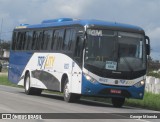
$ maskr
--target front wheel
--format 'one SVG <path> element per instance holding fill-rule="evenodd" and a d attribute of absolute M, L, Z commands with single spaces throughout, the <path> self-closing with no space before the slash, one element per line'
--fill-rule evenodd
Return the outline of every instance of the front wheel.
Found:
<path fill-rule="evenodd" d="M 25 85 L 24 83 L 25 93 L 28 95 L 40 95 L 42 91 L 42 89 L 39 89 L 30 87 L 30 77 L 29 73 L 28 73 L 25 78 Z"/>
<path fill-rule="evenodd" d="M 68 79 L 66 79 L 64 89 L 63 91 L 64 95 L 64 100 L 67 102 L 76 102 L 79 98 L 80 100 L 80 95 L 71 93 L 70 94 L 69 85 Z"/>
<path fill-rule="evenodd" d="M 118 98 L 114 97 L 113 99 L 112 97 L 112 103 L 114 107 L 118 107 L 118 108 L 122 107 L 125 101 L 125 98 Z"/>

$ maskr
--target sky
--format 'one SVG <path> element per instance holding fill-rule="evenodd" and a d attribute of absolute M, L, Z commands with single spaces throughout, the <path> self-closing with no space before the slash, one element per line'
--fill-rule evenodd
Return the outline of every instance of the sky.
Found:
<path fill-rule="evenodd" d="M 1 38 L 7 40 L 11 40 L 11 34 L 14 28 L 22 23 L 33 24 L 41 23 L 42 20 L 48 19 L 52 19 L 65 17 L 85 19 L 96 19 L 115 22 L 124 23 L 139 26 L 144 29 L 146 34 L 150 37 L 151 43 L 151 57 L 155 60 L 160 60 L 160 0 L 0 0 L 0 32 L 2 32 L 0 35 Z"/>

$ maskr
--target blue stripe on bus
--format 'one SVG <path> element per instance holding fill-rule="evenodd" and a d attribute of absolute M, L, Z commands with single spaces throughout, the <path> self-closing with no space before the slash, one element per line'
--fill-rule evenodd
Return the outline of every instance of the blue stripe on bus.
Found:
<path fill-rule="evenodd" d="M 19 81 L 22 74 L 22 73 L 31 57 L 32 57 L 33 53 L 29 52 L 22 52 L 14 51 L 10 51 L 10 57 L 9 61 L 10 59 L 9 63 L 10 61 L 9 68 L 10 68 L 9 73 L 9 77 L 8 77 L 10 81 L 17 84 Z"/>

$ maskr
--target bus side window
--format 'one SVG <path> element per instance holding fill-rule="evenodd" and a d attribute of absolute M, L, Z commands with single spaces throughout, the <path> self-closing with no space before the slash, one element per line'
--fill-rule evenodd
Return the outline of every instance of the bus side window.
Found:
<path fill-rule="evenodd" d="M 27 36 L 28 32 L 25 32 L 25 39 L 23 47 L 24 50 L 27 50 L 27 41 L 28 43 Z"/>
<path fill-rule="evenodd" d="M 26 32 L 23 32 L 22 35 L 22 45 L 21 50 L 24 50 L 25 46 L 26 38 Z"/>
<path fill-rule="evenodd" d="M 46 46 L 47 50 L 53 50 L 54 42 L 54 31 L 53 30 L 49 30 L 49 38 L 47 46 L 46 44 L 47 48 Z"/>
<path fill-rule="evenodd" d="M 64 29 L 60 29 L 62 30 L 56 30 L 54 34 L 54 40 L 53 38 L 54 46 L 53 48 L 57 50 L 61 50 L 62 45 L 64 37 Z M 52 48 L 51 47 L 51 49 L 52 49 Z"/>
<path fill-rule="evenodd" d="M 67 29 L 65 34 L 65 38 L 63 42 L 62 49 L 63 50 L 69 50 L 69 43 L 71 35 L 71 30 L 69 29 Z"/>
<path fill-rule="evenodd" d="M 84 39 L 83 41 L 82 37 L 78 36 L 76 41 L 75 50 L 75 55 L 74 53 L 75 60 L 77 60 L 81 65 L 82 61 L 83 50 L 84 44 Z"/>
<path fill-rule="evenodd" d="M 71 33 L 70 38 L 68 45 L 69 50 L 74 50 L 74 44 L 76 41 L 76 33 L 75 29 L 71 29 Z"/>
<path fill-rule="evenodd" d="M 13 33 L 12 42 L 12 50 L 15 50 L 16 49 L 17 37 L 17 32 L 15 32 Z"/>
<path fill-rule="evenodd" d="M 32 49 L 31 48 L 32 43 L 33 33 L 34 32 L 30 31 L 26 33 L 26 46 L 25 44 L 26 48 L 24 49 L 28 50 Z"/>
<path fill-rule="evenodd" d="M 52 30 L 48 30 L 44 32 L 44 42 L 43 49 L 46 50 L 47 50 L 48 44 L 51 40 L 52 38 L 52 32 L 53 34 Z"/>
<path fill-rule="evenodd" d="M 57 50 L 61 50 L 62 45 L 64 37 L 64 29 L 60 29 L 62 30 L 59 30 L 59 34 L 57 38 L 56 49 Z"/>
<path fill-rule="evenodd" d="M 33 33 L 33 38 L 31 48 L 33 51 L 35 47 L 36 36 L 36 32 Z"/>
<path fill-rule="evenodd" d="M 33 35 L 32 45 L 31 49 L 33 50 L 37 50 L 38 46 L 38 44 L 39 32 L 37 31 L 38 32 L 35 31 Z"/>
<path fill-rule="evenodd" d="M 43 31 L 37 31 L 36 34 L 35 48 L 35 50 L 40 50 L 41 48 L 40 49 L 41 45 L 41 42 L 44 42 L 43 37 Z"/>
<path fill-rule="evenodd" d="M 23 40 L 22 36 L 22 32 L 18 32 L 17 41 L 16 46 L 16 50 L 21 50 L 22 44 L 22 38 Z"/>
<path fill-rule="evenodd" d="M 39 35 L 37 35 L 36 46 L 36 50 L 43 50 L 43 46 L 42 46 L 44 42 L 44 35 L 43 31 L 39 31 L 37 34 Z"/>
<path fill-rule="evenodd" d="M 75 57 L 79 57 L 80 53 L 80 48 L 79 43 L 80 45 L 80 39 L 78 35 L 76 42 L 75 51 Z"/>
<path fill-rule="evenodd" d="M 53 49 L 56 49 L 57 51 L 58 47 L 57 46 L 59 34 L 59 30 L 56 30 L 54 34 L 54 41 L 55 45 L 54 45 Z"/>

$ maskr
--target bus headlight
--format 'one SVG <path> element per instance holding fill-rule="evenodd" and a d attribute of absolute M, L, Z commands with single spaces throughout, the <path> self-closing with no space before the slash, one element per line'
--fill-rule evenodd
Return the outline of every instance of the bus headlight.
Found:
<path fill-rule="evenodd" d="M 144 85 L 145 83 L 145 81 L 143 80 L 139 82 L 134 85 L 134 86 L 138 88 Z"/>
<path fill-rule="evenodd" d="M 93 83 L 97 82 L 96 81 L 95 79 L 90 76 L 86 74 L 84 74 L 85 78 L 89 81 Z"/>

